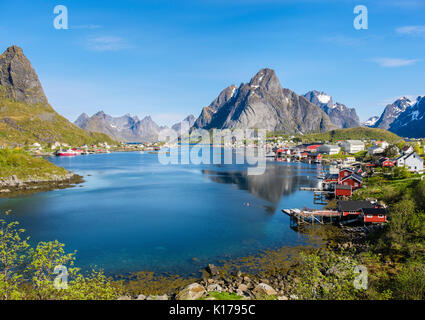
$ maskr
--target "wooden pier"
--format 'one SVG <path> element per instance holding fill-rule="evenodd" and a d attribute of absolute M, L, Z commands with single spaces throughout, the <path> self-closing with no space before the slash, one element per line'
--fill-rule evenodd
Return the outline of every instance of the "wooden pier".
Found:
<path fill-rule="evenodd" d="M 292 209 L 282 209 L 282 213 L 283 212 L 288 215 L 291 219 L 291 227 L 297 227 L 303 224 L 310 224 L 314 225 L 315 223 L 322 224 L 329 223 L 333 223 L 339 221 L 342 216 L 341 212 L 330 210 L 316 210 L 310 209 L 306 210 Z"/>

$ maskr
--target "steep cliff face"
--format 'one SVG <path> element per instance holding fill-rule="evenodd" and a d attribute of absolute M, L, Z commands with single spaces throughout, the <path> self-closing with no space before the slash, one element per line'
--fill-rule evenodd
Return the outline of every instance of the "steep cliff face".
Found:
<path fill-rule="evenodd" d="M 332 96 L 325 93 L 314 90 L 305 94 L 304 96 L 307 100 L 321 108 L 329 117 L 332 122 L 336 127 L 341 128 L 346 128 L 357 127 L 361 125 L 359 118 L 354 108 L 349 108 L 343 104 L 338 102 L 333 102 Z"/>
<path fill-rule="evenodd" d="M 256 128 L 265 129 L 269 131 L 282 131 L 286 133 L 304 133 L 316 131 L 327 131 L 335 128 L 329 118 L 320 108 L 288 89 L 283 89 L 274 71 L 270 69 L 262 69 L 246 84 L 241 84 L 238 89 L 233 85 L 225 89 L 219 96 L 210 106 L 203 109 L 193 128 L 216 129 Z"/>
<path fill-rule="evenodd" d="M 10 46 L 0 57 L 0 84 L 2 91 L 2 95 L 15 101 L 33 104 L 41 103 L 46 105 L 48 102 L 39 79 L 30 62 L 23 53 L 22 49 L 16 46 Z"/>
<path fill-rule="evenodd" d="M 223 90 L 213 102 L 208 106 L 203 108 L 200 116 L 196 120 L 193 125 L 196 128 L 204 128 L 208 126 L 212 120 L 214 114 L 234 97 L 238 89 L 236 85 L 231 85 Z"/>

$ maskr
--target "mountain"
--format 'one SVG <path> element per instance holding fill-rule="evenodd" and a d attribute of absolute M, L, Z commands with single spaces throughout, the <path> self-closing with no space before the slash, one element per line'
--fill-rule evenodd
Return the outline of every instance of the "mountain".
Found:
<path fill-rule="evenodd" d="M 183 134 L 189 132 L 190 128 L 194 125 L 196 118 L 192 114 L 188 116 L 180 122 L 173 125 L 171 128 L 173 130 L 179 134 Z"/>
<path fill-rule="evenodd" d="M 304 97 L 299 96 L 289 89 L 283 89 L 275 73 L 272 69 L 262 69 L 251 79 L 249 83 L 242 83 L 238 88 L 234 85 L 227 87 L 209 106 L 204 108 L 192 128 L 210 129 L 215 128 L 219 129 L 254 128 L 265 129 L 269 131 L 282 131 L 286 133 L 304 133 L 318 131 L 327 131 L 335 128 L 328 116 L 319 108 L 305 99 Z"/>
<path fill-rule="evenodd" d="M 33 104 L 41 103 L 42 104 L 47 104 L 48 102 L 41 84 L 36 73 L 31 64 L 24 54 L 21 48 L 14 46 L 10 46 L 0 57 L 0 84 L 4 89 L 4 96 L 19 102 L 23 102 Z"/>
<path fill-rule="evenodd" d="M 417 138 L 421 138 L 425 137 L 425 96 L 421 97 L 418 97 L 415 104 L 409 107 L 396 118 L 391 124 L 389 130 L 399 135 L 404 137 Z"/>
<path fill-rule="evenodd" d="M 90 117 L 84 113 L 80 115 L 74 123 L 76 125 L 85 130 L 92 132 L 101 132 L 121 141 L 132 142 L 152 142 L 157 140 L 159 131 L 167 128 L 163 127 L 159 127 L 149 115 L 141 120 L 136 116 L 132 116 L 128 114 L 120 117 L 113 117 L 104 113 L 103 111 L 100 111 Z"/>
<path fill-rule="evenodd" d="M 373 116 L 368 119 L 368 120 L 363 123 L 364 126 L 369 127 L 374 127 L 374 126 L 379 119 L 379 117 L 377 116 Z"/>
<path fill-rule="evenodd" d="M 52 143 L 56 142 L 67 143 L 73 145 L 94 144 L 100 142 L 114 143 L 114 141 L 104 134 L 90 133 L 84 131 L 71 123 L 66 119 L 58 114 L 49 104 L 37 75 L 29 60 L 25 56 L 22 49 L 16 46 L 11 46 L 4 53 L 0 55 L 0 145 L 20 145 L 33 143 L 37 142 L 42 143 Z"/>
<path fill-rule="evenodd" d="M 338 102 L 334 103 L 332 97 L 325 93 L 314 90 L 306 93 L 304 96 L 307 100 L 319 107 L 327 114 L 334 125 L 339 128 L 347 128 L 356 127 L 360 126 L 360 122 L 357 114 L 355 109 L 346 107 L 345 105 Z"/>
<path fill-rule="evenodd" d="M 403 113 L 409 107 L 417 102 L 412 100 L 408 98 L 403 96 L 392 103 L 387 105 L 384 110 L 377 122 L 375 123 L 374 127 L 388 130 L 393 122 L 397 119 L 399 115 Z"/>

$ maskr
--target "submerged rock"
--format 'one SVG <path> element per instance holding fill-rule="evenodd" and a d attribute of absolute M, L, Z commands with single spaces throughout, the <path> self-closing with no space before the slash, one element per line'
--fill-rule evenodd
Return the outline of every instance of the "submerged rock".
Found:
<path fill-rule="evenodd" d="M 215 276 L 219 275 L 219 271 L 217 267 L 213 264 L 208 264 L 208 265 L 205 269 L 210 275 L 214 277 Z"/>

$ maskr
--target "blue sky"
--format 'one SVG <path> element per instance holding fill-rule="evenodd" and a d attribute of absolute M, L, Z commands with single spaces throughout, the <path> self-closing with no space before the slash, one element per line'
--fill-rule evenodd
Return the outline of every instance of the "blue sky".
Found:
<path fill-rule="evenodd" d="M 333 96 L 334 100 L 356 108 L 361 120 L 381 113 L 386 104 L 403 95 L 425 95 L 425 0 L 387 0 L 365 1 L 335 0 L 331 1 L 257 0 L 138 1 L 134 0 L 108 1 L 85 1 L 16 0 L 0 2 L 0 52 L 13 44 L 21 46 L 37 72 L 50 102 L 57 111 L 73 121 L 83 111 L 90 115 L 100 110 L 112 115 L 133 114 L 140 116 L 150 115 L 160 124 L 173 124 L 191 113 L 198 117 L 202 107 L 207 105 L 228 85 L 246 82 L 261 68 L 268 67 L 275 70 L 283 86 L 301 94 L 314 89 L 324 91 Z M 52 9 L 57 5 L 64 5 L 68 8 L 69 30 L 58 30 L 53 27 L 54 14 Z M 356 30 L 353 26 L 354 15 L 353 10 L 356 5 L 365 5 L 368 9 L 368 30 Z"/>

